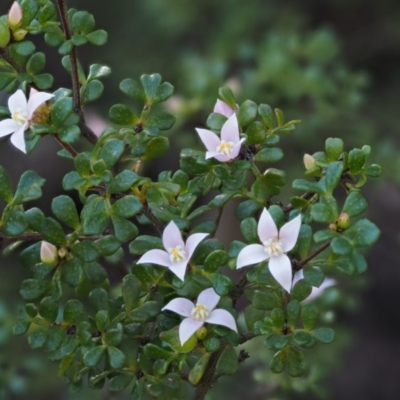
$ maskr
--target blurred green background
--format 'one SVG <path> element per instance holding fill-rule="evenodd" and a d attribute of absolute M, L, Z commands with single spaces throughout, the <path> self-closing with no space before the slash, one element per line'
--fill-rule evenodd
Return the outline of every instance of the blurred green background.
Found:
<path fill-rule="evenodd" d="M 321 149 L 327 137 L 343 137 L 348 149 L 369 143 L 373 148 L 372 161 L 382 165 L 384 173 L 382 180 L 369 184 L 370 218 L 380 226 L 382 235 L 373 252 L 369 253 L 370 270 L 363 279 L 340 279 L 340 292 L 334 291 L 325 300 L 325 318 L 336 318 L 338 339 L 334 345 L 320 348 L 312 357 L 322 366 L 312 370 L 309 378 L 290 381 L 270 373 L 267 366 L 268 353 L 258 341 L 249 351 L 257 354 L 242 364 L 240 376 L 232 381 L 223 380 L 210 399 L 314 399 L 321 395 L 334 399 L 397 399 L 400 388 L 397 375 L 400 346 L 398 335 L 400 316 L 395 307 L 400 301 L 398 248 L 400 185 L 399 128 L 398 96 L 400 89 L 400 2 L 393 0 L 309 0 L 302 2 L 291 0 L 249 0 L 242 2 L 231 0 L 153 0 L 139 1 L 71 0 L 69 5 L 85 9 L 94 14 L 98 27 L 109 31 L 109 42 L 105 47 L 81 47 L 78 53 L 85 69 L 93 62 L 107 63 L 114 72 L 105 82 L 107 94 L 87 111 L 96 129 L 107 123 L 108 108 L 115 103 L 131 104 L 118 89 L 119 81 L 128 77 L 136 79 L 143 73 L 158 72 L 175 86 L 175 95 L 166 105 L 179 119 L 171 135 L 174 151 L 154 166 L 150 165 L 147 172 L 154 175 L 161 169 L 177 168 L 180 147 L 191 145 L 201 148 L 193 127 L 204 126 L 208 114 L 212 111 L 219 87 L 226 84 L 231 87 L 240 103 L 248 98 L 283 109 L 288 119 L 301 119 L 302 123 L 292 137 L 283 138 L 282 143 L 286 156 L 281 167 L 289 170 L 289 177 L 302 169 L 303 152 L 312 153 Z M 29 350 L 25 337 L 12 337 L 11 328 L 21 302 L 18 293 L 20 281 L 29 275 L 19 266 L 16 258 L 0 258 L 0 399 L 101 399 L 129 399 L 128 393 L 117 395 L 105 391 L 70 394 L 66 385 L 57 378 L 57 365 L 45 360 L 47 355 Z M 0 161 L 17 179 L 24 169 L 34 169 L 48 180 L 43 196 L 53 197 L 62 192 L 60 180 L 70 166 L 55 155 L 56 145 L 45 137 L 34 154 L 27 156 L 20 154 L 5 140 L 0 143 Z M 61 66 L 57 50 L 45 48 L 42 37 L 37 37 L 37 46 L 48 54 L 46 67 L 56 78 L 56 86 L 70 86 L 69 78 Z M 2 1 L 0 13 L 4 14 L 13 1 Z M 0 93 L 0 101 L 5 102 L 6 93 Z M 48 212 L 48 204 L 37 203 Z M 334 304 L 336 308 L 335 314 L 329 311 Z"/>

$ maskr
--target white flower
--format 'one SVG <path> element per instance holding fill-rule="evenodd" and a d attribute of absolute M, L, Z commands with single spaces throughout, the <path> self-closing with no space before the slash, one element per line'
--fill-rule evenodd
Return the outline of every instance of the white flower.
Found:
<path fill-rule="evenodd" d="M 50 243 L 46 241 L 42 241 L 40 251 L 40 257 L 42 262 L 46 264 L 53 265 L 58 262 L 58 252 L 57 247 Z"/>
<path fill-rule="evenodd" d="M 331 278 L 325 278 L 323 282 L 319 287 L 312 287 L 312 291 L 310 295 L 304 300 L 302 301 L 311 301 L 317 298 L 322 295 L 322 294 L 326 288 L 336 285 L 336 280 Z M 294 274 L 293 281 L 293 286 L 300 280 L 304 278 L 303 270 L 299 270 Z"/>
<path fill-rule="evenodd" d="M 157 249 L 150 250 L 147 252 L 139 259 L 138 264 L 147 263 L 151 263 L 163 266 L 168 268 L 179 278 L 183 281 L 188 262 L 198 245 L 208 234 L 206 233 L 197 233 L 189 236 L 185 244 L 180 233 L 179 229 L 173 221 L 171 221 L 164 230 L 162 237 L 163 245 L 166 251 Z"/>
<path fill-rule="evenodd" d="M 258 235 L 262 244 L 252 244 L 243 248 L 239 254 L 237 260 L 237 268 L 241 268 L 245 266 L 258 263 L 269 259 L 269 269 L 271 273 L 276 280 L 286 291 L 290 293 L 292 284 L 292 268 L 290 258 L 285 254 L 293 249 L 296 243 L 301 225 L 301 217 L 300 215 L 283 225 L 279 231 L 279 233 L 275 223 L 267 209 L 263 209 L 258 225 Z"/>
<path fill-rule="evenodd" d="M 240 139 L 238 122 L 236 114 L 232 114 L 224 124 L 221 130 L 221 139 L 213 132 L 209 130 L 197 128 L 196 129 L 201 139 L 208 151 L 206 153 L 206 159 L 215 158 L 219 161 L 226 162 L 234 159 L 238 156 L 242 142 L 246 139 Z"/>
<path fill-rule="evenodd" d="M 218 99 L 217 99 L 216 103 L 214 107 L 213 112 L 216 113 L 221 114 L 228 118 L 234 113 L 234 110 L 226 103 Z"/>
<path fill-rule="evenodd" d="M 233 316 L 227 311 L 223 309 L 215 309 L 221 297 L 215 292 L 213 288 L 208 288 L 201 292 L 198 297 L 196 304 L 185 298 L 176 298 L 169 302 L 162 310 L 170 310 L 182 316 L 186 317 L 181 323 L 179 327 L 179 336 L 182 347 L 191 336 L 207 322 L 213 324 L 225 326 L 234 331 L 237 332 L 236 322 Z"/>
<path fill-rule="evenodd" d="M 8 98 L 8 106 L 11 114 L 11 118 L 0 121 L 0 137 L 2 137 L 12 133 L 11 140 L 12 144 L 26 154 L 26 146 L 24 138 L 24 131 L 28 129 L 35 110 L 45 102 L 55 96 L 52 94 L 31 90 L 28 102 L 22 90 L 18 90 Z"/>

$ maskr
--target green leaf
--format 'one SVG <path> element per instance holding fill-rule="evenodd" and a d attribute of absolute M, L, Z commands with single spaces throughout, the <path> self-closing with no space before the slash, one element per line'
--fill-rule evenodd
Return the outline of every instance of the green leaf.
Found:
<path fill-rule="evenodd" d="M 249 125 L 256 118 L 257 114 L 257 108 L 258 110 L 257 104 L 250 100 L 246 100 L 240 107 L 237 113 L 238 123 L 239 121 L 239 126 L 242 127 Z"/>
<path fill-rule="evenodd" d="M 114 215 L 111 217 L 114 229 L 114 232 L 116 239 L 123 243 L 128 241 L 132 239 L 137 236 L 139 232 L 137 227 L 133 223 L 129 221 L 124 218 Z"/>
<path fill-rule="evenodd" d="M 315 330 L 313 330 L 310 332 L 313 337 L 317 340 L 322 343 L 327 344 L 331 343 L 334 339 L 335 337 L 335 333 L 333 329 L 329 328 L 319 328 Z"/>
<path fill-rule="evenodd" d="M 274 147 L 272 148 L 264 148 L 260 151 L 258 152 L 254 158 L 255 161 L 271 163 L 280 161 L 283 157 L 283 152 L 280 148 Z"/>
<path fill-rule="evenodd" d="M 95 246 L 92 241 L 88 240 L 83 240 L 85 241 L 80 241 L 73 244 L 71 250 L 74 256 L 85 262 L 95 261 L 99 256 L 99 254 Z"/>
<path fill-rule="evenodd" d="M 99 284 L 103 282 L 107 277 L 106 271 L 104 269 L 100 264 L 95 261 L 91 261 L 93 262 L 88 262 L 84 264 L 83 268 L 88 281 L 94 284 Z"/>
<path fill-rule="evenodd" d="M 367 247 L 372 245 L 378 238 L 380 234 L 379 228 L 373 223 L 367 219 L 359 220 L 353 225 L 345 231 L 345 237 L 351 241 L 355 247 Z"/>
<path fill-rule="evenodd" d="M 219 97 L 226 103 L 234 110 L 235 110 L 236 106 L 236 102 L 233 94 L 230 88 L 228 87 L 220 87 L 218 91 Z"/>
<path fill-rule="evenodd" d="M 271 360 L 270 365 L 271 370 L 276 373 L 281 373 L 283 370 L 285 366 L 286 362 L 286 356 L 287 352 L 284 350 L 280 350 L 275 354 Z"/>
<path fill-rule="evenodd" d="M 129 318 L 131 321 L 140 322 L 145 322 L 151 319 L 156 317 L 160 312 L 161 306 L 155 301 L 148 301 L 148 302 L 136 308 L 129 313 Z"/>
<path fill-rule="evenodd" d="M 113 204 L 111 209 L 113 214 L 121 217 L 128 218 L 133 216 L 140 212 L 143 206 L 139 199 L 133 195 L 129 195 L 122 198 L 118 200 Z"/>
<path fill-rule="evenodd" d="M 162 242 L 160 238 L 146 235 L 143 235 L 138 237 L 133 241 L 129 244 L 129 250 L 131 254 L 141 255 L 148 251 L 152 249 L 158 248 L 159 249 L 163 249 L 163 247 Z"/>
<path fill-rule="evenodd" d="M 207 352 L 202 355 L 202 356 L 196 363 L 189 373 L 188 379 L 190 383 L 194 385 L 198 384 L 201 379 L 202 378 L 208 363 L 211 354 Z"/>
<path fill-rule="evenodd" d="M 103 146 L 100 151 L 98 159 L 104 160 L 108 168 L 110 168 L 116 164 L 119 160 L 124 152 L 125 146 L 122 141 L 117 139 L 111 138 L 105 142 Z"/>
<path fill-rule="evenodd" d="M 344 144 L 342 139 L 336 138 L 328 138 L 325 143 L 325 147 L 326 153 L 328 157 L 328 161 L 331 162 L 337 161 L 342 154 L 344 149 Z"/>
<path fill-rule="evenodd" d="M 79 139 L 81 133 L 80 128 L 76 125 L 71 125 L 61 130 L 59 134 L 59 138 L 62 142 L 67 143 L 72 143 Z"/>
<path fill-rule="evenodd" d="M 82 277 L 83 273 L 81 265 L 81 263 L 78 259 L 74 258 L 70 260 L 63 264 L 62 271 L 62 276 L 64 281 L 70 286 L 74 288 L 78 286 L 80 284 Z"/>
<path fill-rule="evenodd" d="M 281 303 L 279 297 L 273 293 L 269 291 L 257 290 L 255 290 L 252 299 L 252 304 L 254 308 L 262 310 L 271 310 L 280 307 Z"/>
<path fill-rule="evenodd" d="M 222 127 L 227 120 L 227 119 L 224 115 L 217 113 L 211 113 L 208 117 L 206 122 L 206 126 L 213 131 L 220 131 Z"/>
<path fill-rule="evenodd" d="M 87 351 L 83 356 L 83 360 L 84 364 L 88 367 L 94 367 L 99 364 L 103 356 L 105 351 L 105 347 L 103 346 L 95 346 Z"/>
<path fill-rule="evenodd" d="M 235 214 L 237 218 L 241 220 L 242 219 L 253 216 L 254 214 L 262 208 L 262 205 L 250 199 L 243 202 L 238 205 L 235 211 Z"/>
<path fill-rule="evenodd" d="M 311 293 L 312 291 L 312 287 L 309 283 L 304 280 L 299 280 L 294 286 L 291 293 L 291 299 L 293 300 L 297 300 L 300 302 L 307 298 Z"/>
<path fill-rule="evenodd" d="M 79 60 L 77 65 L 78 71 L 78 80 L 81 85 L 87 84 L 86 83 L 86 77 L 82 66 Z M 71 59 L 70 56 L 64 56 L 62 59 L 62 64 L 66 71 L 71 75 L 72 73 Z M 71 97 L 71 93 L 70 93 L 66 95 L 68 96 L 66 97 Z M 66 96 L 61 96 L 64 97 Z"/>
<path fill-rule="evenodd" d="M 318 307 L 313 303 L 308 303 L 310 304 L 306 304 L 302 305 L 301 315 L 303 323 L 304 328 L 306 331 L 310 331 L 316 323 L 319 313 Z"/>
<path fill-rule="evenodd" d="M 86 81 L 90 81 L 94 79 L 99 79 L 104 78 L 110 75 L 111 73 L 111 68 L 105 65 L 99 64 L 92 64 L 91 66 L 90 64 L 89 74 Z"/>
<path fill-rule="evenodd" d="M 304 278 L 309 284 L 315 287 L 320 287 L 320 286 L 323 282 L 325 277 L 323 272 L 322 272 L 320 268 L 313 266 L 308 266 L 303 268 Z"/>
<path fill-rule="evenodd" d="M 373 165 L 368 166 L 365 171 L 366 175 L 373 178 L 376 178 L 380 176 L 382 172 L 382 170 L 381 166 L 376 164 L 371 164 Z"/>
<path fill-rule="evenodd" d="M 148 103 L 153 103 L 154 97 L 155 99 L 156 94 L 161 82 L 161 75 L 157 74 L 147 75 L 142 75 L 140 79 L 147 99 Z"/>
<path fill-rule="evenodd" d="M 104 256 L 108 256 L 112 255 L 118 250 L 122 247 L 121 246 L 120 242 L 115 239 L 114 236 L 108 235 L 104 236 L 93 243 L 95 246 L 100 255 Z"/>
<path fill-rule="evenodd" d="M 109 117 L 112 122 L 116 124 L 123 125 L 134 125 L 138 120 L 138 119 L 134 113 L 126 106 L 122 104 L 116 104 L 111 107 L 109 111 Z"/>
<path fill-rule="evenodd" d="M 246 143 L 249 144 L 258 144 L 264 142 L 266 138 L 266 133 L 264 125 L 260 122 L 258 121 L 254 121 L 248 128 L 246 131 L 247 139 Z M 258 154 L 261 153 L 260 151 Z"/>
<path fill-rule="evenodd" d="M 27 279 L 22 282 L 21 288 L 19 292 L 24 301 L 33 301 L 43 297 L 50 291 L 51 287 L 51 283 L 47 281 L 43 281 L 34 279 Z"/>
<path fill-rule="evenodd" d="M 312 242 L 312 229 L 309 225 L 303 224 L 302 224 L 300 229 L 299 236 L 297 242 L 297 251 L 299 254 L 301 258 L 303 258 L 307 257 L 310 252 L 310 250 Z"/>
<path fill-rule="evenodd" d="M 39 312 L 42 317 L 46 320 L 50 322 L 53 322 L 57 318 L 59 310 L 59 305 L 57 300 L 53 297 L 47 296 L 49 297 L 44 297 L 41 301 L 39 307 Z"/>
<path fill-rule="evenodd" d="M 63 317 L 65 322 L 71 325 L 74 324 L 76 325 L 84 319 L 86 319 L 85 313 L 85 309 L 80 301 L 75 299 L 70 299 L 72 300 L 68 300 L 64 308 L 64 310 Z"/>
<path fill-rule="evenodd" d="M 45 90 L 50 89 L 53 85 L 54 79 L 52 75 L 47 73 L 42 73 L 44 74 L 39 74 L 35 76 L 34 75 L 33 81 L 37 88 L 41 90 Z"/>
<path fill-rule="evenodd" d="M 50 117 L 53 124 L 58 128 L 62 127 L 67 121 L 73 113 L 73 102 L 72 98 L 68 97 L 62 97 L 55 102 L 52 106 Z"/>
<path fill-rule="evenodd" d="M 260 104 L 258 108 L 258 112 L 267 128 L 272 129 L 274 125 L 274 117 L 273 112 L 270 106 L 266 104 Z"/>
<path fill-rule="evenodd" d="M 154 104 L 166 101 L 168 98 L 172 96 L 174 89 L 173 85 L 167 82 L 164 82 L 158 87 L 154 98 L 153 101 Z"/>
<path fill-rule="evenodd" d="M 93 235 L 100 234 L 106 229 L 109 219 L 109 215 L 105 210 L 104 199 L 100 197 L 96 197 L 86 204 L 83 209 L 81 213 L 81 218 L 83 230 L 84 234 Z"/>
<path fill-rule="evenodd" d="M 59 220 L 63 222 L 70 227 L 76 230 L 80 228 L 80 223 L 78 213 L 74 201 L 68 196 L 62 195 L 53 199 L 51 207 L 54 214 Z"/>
<path fill-rule="evenodd" d="M 295 179 L 292 184 L 292 186 L 294 189 L 313 193 L 322 194 L 325 192 L 324 191 L 319 184 L 315 182 L 311 182 L 303 179 Z"/>
<path fill-rule="evenodd" d="M 101 97 L 102 93 L 103 93 L 104 87 L 103 83 L 96 79 L 90 81 L 86 84 L 81 87 L 80 94 L 82 104 L 86 104 L 94 101 Z"/>
<path fill-rule="evenodd" d="M 86 35 L 86 37 L 89 41 L 91 43 L 97 46 L 101 46 L 105 44 L 107 42 L 108 38 L 108 33 L 104 30 L 100 29 L 92 32 Z"/>
<path fill-rule="evenodd" d="M 45 343 L 48 337 L 48 331 L 45 329 L 40 327 L 31 333 L 28 338 L 28 342 L 32 349 L 37 349 L 42 347 Z"/>
<path fill-rule="evenodd" d="M 227 345 L 221 355 L 217 362 L 216 367 L 216 373 L 219 375 L 233 375 L 237 372 L 239 368 L 239 364 L 238 357 L 236 354 L 235 350 L 232 345 Z"/>
<path fill-rule="evenodd" d="M 343 170 L 343 163 L 341 162 L 334 162 L 330 164 L 329 165 L 326 170 L 324 179 L 325 187 L 325 193 L 330 194 L 332 194 L 337 185 L 339 184 Z M 322 184 L 322 179 L 320 182 L 321 186 Z"/>
<path fill-rule="evenodd" d="M 221 274 L 214 273 L 216 274 L 212 274 L 208 275 L 208 279 L 209 278 L 216 293 L 221 296 L 225 296 L 229 294 L 233 288 L 233 284 L 232 280 L 228 276 Z"/>
<path fill-rule="evenodd" d="M 348 214 L 351 217 L 355 217 L 363 213 L 368 207 L 368 203 L 359 191 L 354 190 L 350 192 L 346 199 L 345 203 L 343 207 L 343 212 Z"/>
<path fill-rule="evenodd" d="M 32 171 L 27 171 L 22 174 L 12 203 L 16 205 L 21 204 L 28 201 L 35 200 L 41 197 L 42 193 L 41 188 L 45 183 L 45 179 L 41 178 L 36 172 Z"/>
<path fill-rule="evenodd" d="M 288 324 L 293 331 L 296 326 L 297 321 L 300 315 L 300 311 L 301 309 L 300 304 L 297 300 L 293 300 L 288 303 L 286 310 L 287 320 Z"/>
<path fill-rule="evenodd" d="M 304 361 L 304 357 L 303 353 L 299 350 L 292 346 L 289 346 L 287 354 L 287 369 L 290 376 L 294 377 L 298 377 L 303 375 L 306 369 L 306 367 Z"/>
<path fill-rule="evenodd" d="M 147 145 L 145 152 L 141 157 L 143 160 L 147 160 L 161 157 L 163 155 L 169 150 L 169 142 L 168 138 L 160 136 L 158 137 L 152 138 Z"/>
<path fill-rule="evenodd" d="M 2 229 L 5 234 L 11 236 L 16 236 L 21 234 L 25 232 L 28 227 L 28 223 L 25 215 L 21 206 L 7 206 L 4 211 L 2 217 L 3 223 Z"/>
<path fill-rule="evenodd" d="M 45 217 L 43 212 L 39 209 L 35 207 L 33 207 L 25 212 L 25 215 L 28 222 L 30 228 L 35 231 L 39 231 L 41 222 Z"/>
<path fill-rule="evenodd" d="M 139 299 L 141 290 L 140 289 L 140 282 L 132 275 L 126 275 L 123 280 L 122 285 L 122 293 L 124 301 L 124 304 L 126 312 L 130 312 Z"/>
<path fill-rule="evenodd" d="M 340 256 L 347 255 L 351 254 L 353 252 L 353 248 L 352 243 L 351 243 L 344 237 L 338 237 L 340 238 L 335 238 L 332 240 L 330 245 L 333 252 L 335 254 Z"/>
<path fill-rule="evenodd" d="M 33 54 L 28 61 L 27 66 L 26 64 L 26 69 L 29 74 L 36 75 L 41 72 L 44 68 L 45 67 L 46 59 L 45 54 L 41 52 L 40 52 Z"/>
<path fill-rule="evenodd" d="M 109 384 L 108 389 L 111 391 L 120 391 L 124 389 L 131 384 L 132 380 L 134 379 L 134 375 L 130 373 L 123 373 L 115 375 L 111 378 Z"/>
<path fill-rule="evenodd" d="M 174 124 L 176 120 L 176 118 L 172 115 L 166 112 L 160 112 L 155 115 L 152 116 L 145 121 L 145 126 L 150 127 L 156 127 L 161 130 L 167 130 L 171 128 Z"/>
<path fill-rule="evenodd" d="M 125 191 L 132 187 L 135 183 L 136 182 L 140 179 L 138 175 L 134 172 L 126 169 L 114 177 L 114 178 L 110 183 L 107 189 L 107 194 L 112 194 Z"/>
<path fill-rule="evenodd" d="M 89 295 L 89 300 L 90 304 L 94 307 L 95 311 L 97 312 L 101 310 L 108 310 L 108 304 L 109 300 L 108 293 L 105 289 L 101 288 L 97 288 L 93 290 L 92 290 Z"/>
<path fill-rule="evenodd" d="M 353 174 L 357 174 L 361 171 L 364 166 L 366 160 L 366 156 L 364 152 L 362 150 L 358 149 L 354 149 L 349 152 L 348 157 L 348 165 L 351 173 Z"/>
<path fill-rule="evenodd" d="M 338 217 L 338 213 L 336 200 L 332 196 L 327 198 L 320 198 L 320 202 L 312 205 L 311 211 L 311 215 L 313 219 L 317 222 L 324 223 L 331 223 L 336 221 Z"/>
<path fill-rule="evenodd" d="M 67 243 L 66 239 L 65 234 L 60 224 L 55 220 L 47 216 L 41 223 L 40 230 L 43 239 L 57 246 L 64 245 Z"/>
<path fill-rule="evenodd" d="M 137 102 L 144 103 L 145 101 L 145 95 L 144 91 L 142 87 L 138 82 L 131 79 L 124 79 L 120 84 L 120 90 L 128 96 L 134 100 L 139 101 Z"/>
<path fill-rule="evenodd" d="M 206 272 L 215 272 L 221 267 L 227 264 L 229 258 L 227 253 L 223 250 L 214 250 L 207 256 L 204 262 L 204 268 Z"/>

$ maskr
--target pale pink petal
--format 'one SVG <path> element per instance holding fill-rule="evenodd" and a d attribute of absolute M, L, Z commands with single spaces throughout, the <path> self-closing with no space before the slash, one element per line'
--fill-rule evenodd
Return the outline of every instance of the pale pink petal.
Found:
<path fill-rule="evenodd" d="M 165 227 L 165 228 L 163 232 L 162 239 L 164 247 L 167 250 L 180 246 L 183 250 L 185 245 L 181 235 L 181 233 L 179 229 L 176 224 L 172 221 Z"/>
<path fill-rule="evenodd" d="M 292 268 L 291 263 L 289 258 L 286 254 L 282 254 L 276 257 L 271 257 L 269 261 L 269 268 L 270 272 L 277 282 L 290 294 L 292 283 Z"/>
<path fill-rule="evenodd" d="M 197 133 L 198 133 L 200 138 L 208 151 L 213 152 L 215 152 L 221 141 L 219 137 L 213 132 L 209 130 L 204 129 L 196 128 Z"/>
<path fill-rule="evenodd" d="M 23 125 L 25 126 L 20 127 L 16 132 L 11 135 L 11 143 L 22 152 L 26 153 L 26 145 L 24 135 L 24 128 L 25 128 L 27 124 Z"/>
<path fill-rule="evenodd" d="M 181 323 L 179 327 L 179 336 L 182 347 L 190 337 L 199 329 L 203 326 L 204 322 L 202 321 L 196 321 L 190 318 L 185 318 Z"/>
<path fill-rule="evenodd" d="M 53 97 L 54 97 L 54 95 L 49 93 L 43 92 L 37 92 L 30 95 L 28 102 L 28 106 L 27 104 L 29 118 L 31 118 L 36 109 L 41 105 Z"/>
<path fill-rule="evenodd" d="M 221 100 L 217 99 L 213 112 L 221 114 L 228 118 L 234 113 L 234 110 L 226 103 Z"/>
<path fill-rule="evenodd" d="M 240 139 L 239 134 L 239 127 L 237 117 L 235 113 L 223 124 L 221 131 L 221 140 L 224 140 L 228 142 L 230 141 L 236 144 L 239 140 Z"/>
<path fill-rule="evenodd" d="M 303 270 L 300 270 L 296 272 L 295 273 L 293 277 L 293 282 L 292 286 L 293 286 L 300 280 L 304 278 Z"/>
<path fill-rule="evenodd" d="M 236 144 L 232 150 L 230 157 L 230 159 L 235 159 L 239 154 L 241 147 L 242 143 L 246 140 L 243 138 Z"/>
<path fill-rule="evenodd" d="M 153 249 L 146 252 L 137 262 L 137 264 L 140 264 L 147 263 L 160 265 L 168 268 L 171 266 L 171 262 L 169 257 L 169 253 L 165 251 L 157 249 Z"/>
<path fill-rule="evenodd" d="M 260 217 L 258 224 L 258 235 L 262 243 L 270 239 L 277 238 L 278 236 L 278 230 L 274 221 L 272 217 L 266 208 L 264 208 Z"/>
<path fill-rule="evenodd" d="M 237 332 L 237 328 L 235 320 L 233 316 L 228 311 L 221 309 L 214 309 L 216 310 L 212 311 L 209 317 L 205 322 L 213 324 L 221 325 L 227 327 L 232 330 L 236 332 Z"/>
<path fill-rule="evenodd" d="M 209 235 L 206 233 L 197 233 L 190 235 L 187 239 L 185 247 L 187 256 L 187 259 L 190 259 L 196 248 L 202 240 L 203 240 Z"/>
<path fill-rule="evenodd" d="M 312 290 L 311 294 L 304 300 L 309 301 L 311 301 L 317 298 L 322 295 L 323 292 L 329 287 L 336 285 L 336 280 L 331 278 L 326 278 L 320 286 L 321 287 L 313 287 Z"/>
<path fill-rule="evenodd" d="M 214 158 L 221 162 L 226 162 L 231 160 L 231 157 L 217 152 L 207 152 L 206 155 L 206 159 L 213 158 Z"/>
<path fill-rule="evenodd" d="M 253 264 L 259 263 L 268 259 L 268 255 L 265 251 L 265 247 L 259 244 L 252 244 L 243 248 L 240 252 L 237 259 L 237 269 Z"/>
<path fill-rule="evenodd" d="M 18 89 L 14 94 L 9 97 L 8 102 L 8 107 L 12 115 L 18 109 L 22 111 L 27 111 L 27 101 L 25 95 L 21 89 Z"/>
<path fill-rule="evenodd" d="M 197 304 L 199 304 L 203 305 L 207 307 L 208 312 L 210 312 L 215 308 L 218 303 L 220 299 L 220 297 L 215 291 L 213 288 L 210 288 L 206 289 L 200 293 L 197 300 Z"/>
<path fill-rule="evenodd" d="M 195 307 L 195 306 L 190 300 L 183 298 L 176 298 L 172 300 L 166 305 L 166 306 L 161 309 L 164 310 L 169 310 L 174 312 L 180 315 L 185 317 L 189 317 L 191 316 L 191 312 Z"/>
<path fill-rule="evenodd" d="M 12 133 L 18 130 L 21 126 L 14 121 L 13 119 L 6 119 L 1 121 L 0 122 L 0 137 L 2 137 Z"/>
<path fill-rule="evenodd" d="M 297 217 L 290 221 L 284 224 L 281 228 L 279 232 L 279 240 L 281 241 L 283 248 L 283 252 L 287 252 L 293 249 L 297 241 L 301 225 L 301 215 L 298 215 Z"/>
<path fill-rule="evenodd" d="M 184 277 L 186 272 L 186 269 L 188 261 L 186 260 L 173 264 L 171 263 L 169 267 L 170 271 L 174 273 L 177 277 L 183 281 L 184 281 Z"/>

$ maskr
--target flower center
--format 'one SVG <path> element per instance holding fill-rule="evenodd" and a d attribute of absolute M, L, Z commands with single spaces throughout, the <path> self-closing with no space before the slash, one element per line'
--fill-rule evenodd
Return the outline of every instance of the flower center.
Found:
<path fill-rule="evenodd" d="M 263 244 L 265 248 L 264 251 L 267 253 L 268 257 L 275 257 L 280 255 L 283 254 L 283 245 L 281 241 L 277 238 L 273 238 L 266 240 Z"/>
<path fill-rule="evenodd" d="M 192 318 L 197 321 L 204 321 L 208 318 L 209 314 L 208 310 L 206 306 L 201 304 L 196 304 L 196 307 L 192 309 L 191 314 Z"/>
<path fill-rule="evenodd" d="M 230 156 L 234 146 L 234 143 L 230 141 L 228 142 L 223 140 L 222 139 L 220 143 L 217 147 L 216 150 L 217 152 L 226 156 Z"/>
<path fill-rule="evenodd" d="M 27 112 L 22 110 L 19 108 L 17 108 L 12 114 L 12 118 L 17 124 L 21 126 L 25 125 L 26 122 L 28 122 L 28 114 Z"/>
<path fill-rule="evenodd" d="M 186 253 L 184 249 L 182 249 L 182 247 L 178 245 L 178 246 L 168 249 L 169 257 L 170 257 L 170 261 L 175 264 L 185 260 L 186 258 Z"/>

